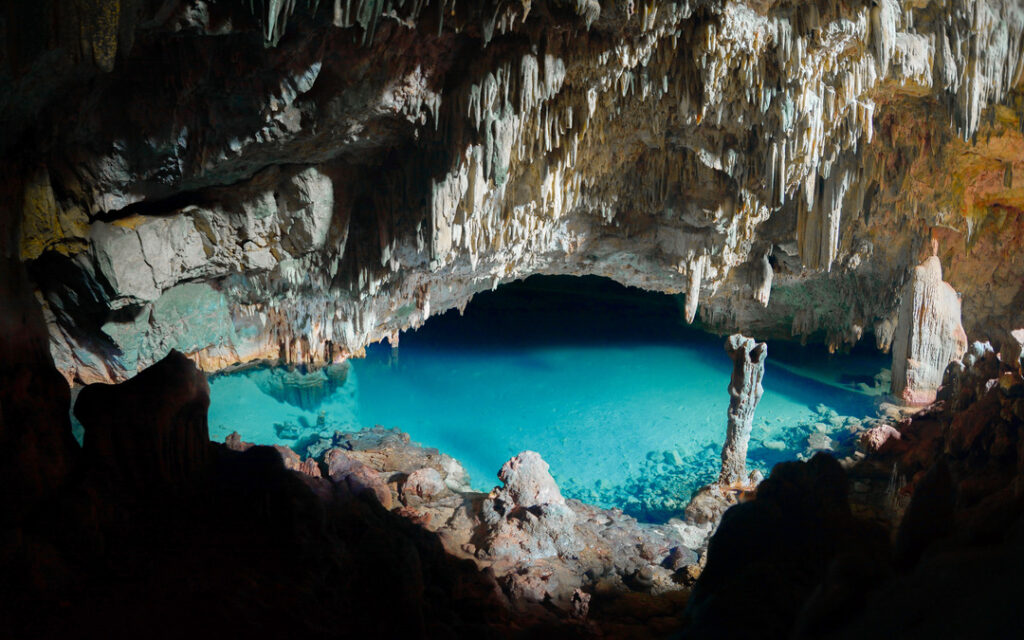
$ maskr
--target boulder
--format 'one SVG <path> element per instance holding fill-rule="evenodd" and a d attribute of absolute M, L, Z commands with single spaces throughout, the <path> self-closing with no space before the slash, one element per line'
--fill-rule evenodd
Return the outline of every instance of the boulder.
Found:
<path fill-rule="evenodd" d="M 330 479 L 338 486 L 356 495 L 367 493 L 372 494 L 384 508 L 390 510 L 393 505 L 393 499 L 391 491 L 383 474 L 351 457 L 345 451 L 338 449 L 330 449 L 324 457 Z"/>
<path fill-rule="evenodd" d="M 436 469 L 427 467 L 412 472 L 407 478 L 402 489 L 403 500 L 408 501 L 411 496 L 424 501 L 428 501 L 442 493 L 447 488 L 440 474 Z"/>
<path fill-rule="evenodd" d="M 550 504 L 565 504 L 564 500 L 557 485 L 549 472 L 549 466 L 538 453 L 531 451 L 524 451 L 504 464 L 498 475 L 505 486 L 504 490 L 516 505 L 526 507 Z"/>
<path fill-rule="evenodd" d="M 498 474 L 505 486 L 494 488 L 481 507 L 481 517 L 486 530 L 479 548 L 492 557 L 513 562 L 520 562 L 555 556 L 571 556 L 583 548 L 575 530 L 576 514 L 566 503 L 548 470 L 549 466 L 536 452 L 526 451 L 507 461 Z"/>
<path fill-rule="evenodd" d="M 901 437 L 901 433 L 892 426 L 888 424 L 882 423 L 871 428 L 864 432 L 860 438 L 860 445 L 867 453 L 876 453 L 882 449 L 885 444 L 891 440 L 899 440 Z"/>

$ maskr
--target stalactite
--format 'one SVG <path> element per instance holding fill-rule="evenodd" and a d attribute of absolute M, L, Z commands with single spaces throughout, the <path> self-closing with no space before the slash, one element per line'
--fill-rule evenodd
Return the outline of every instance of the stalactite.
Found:
<path fill-rule="evenodd" d="M 702 254 L 691 262 L 689 269 L 684 316 L 687 323 L 692 323 L 696 315 L 701 287 L 707 262 L 707 256 Z"/>
<path fill-rule="evenodd" d="M 694 15 L 691 3 L 640 3 L 628 25 L 615 25 L 625 12 L 591 0 L 568 0 L 563 24 L 538 41 L 523 3 L 495 3 L 479 8 L 421 0 L 336 0 L 321 7 L 311 0 L 251 0 L 268 46 L 290 47 L 292 38 L 281 40 L 290 22 L 341 31 L 372 60 L 382 47 L 415 38 L 422 54 L 456 51 L 470 41 L 478 58 L 454 76 L 439 63 L 412 69 L 379 55 L 387 86 L 358 87 L 385 96 L 366 109 L 373 119 L 351 125 L 353 144 L 343 149 L 348 121 L 314 122 L 315 134 L 293 131 L 322 116 L 314 85 L 329 93 L 334 76 L 319 80 L 330 58 L 297 58 L 270 83 L 258 128 L 232 138 L 222 151 L 196 152 L 209 173 L 187 177 L 195 183 L 236 177 L 239 166 L 281 153 L 317 153 L 316 162 L 349 162 L 385 137 L 416 133 L 398 148 L 405 169 L 372 173 L 372 185 L 359 185 L 362 208 L 321 225 L 291 227 L 299 210 L 268 195 L 175 213 L 192 224 L 168 233 L 154 216 L 134 230 L 102 222 L 62 244 L 96 257 L 96 270 L 112 285 L 111 309 L 151 305 L 181 278 L 215 280 L 238 315 L 283 343 L 289 358 L 327 358 L 327 341 L 354 351 L 397 326 L 415 326 L 432 313 L 463 303 L 473 290 L 536 271 L 599 272 L 646 286 L 687 293 L 683 316 L 691 322 L 698 312 L 732 323 L 744 312 L 710 306 L 721 291 L 742 291 L 744 301 L 767 306 L 775 284 L 795 270 L 846 272 L 856 261 L 854 237 L 868 190 L 901 188 L 869 149 L 922 146 L 885 120 L 908 96 L 928 94 L 964 138 L 1001 127 L 989 105 L 1004 100 L 1024 72 L 1024 12 L 1005 3 L 953 2 L 908 10 L 894 0 L 869 6 L 820 3 L 759 13 L 737 3 L 712 4 Z M 793 315 L 793 335 L 823 335 L 839 346 L 874 319 L 860 309 L 842 319 L 849 327 L 829 327 L 827 314 L 809 310 Z M 187 245 L 152 276 L 144 269 L 115 269 L 117 252 L 153 261 L 157 235 Z M 81 196 L 90 214 L 115 209 L 109 202 L 131 198 L 131 184 Z M 438 294 L 403 311 L 419 285 L 452 281 L 461 293 Z M 622 256 L 640 246 L 656 246 L 656 255 L 616 262 L 596 250 L 619 242 Z M 764 246 L 789 245 L 800 258 L 774 270 Z M 82 172 L 103 177 L 107 169 L 135 159 L 108 156 Z M 906 218 L 921 219 L 930 203 L 907 195 Z M 957 224 L 971 243 L 981 234 L 980 218 L 968 217 Z M 294 245 L 302 230 L 324 238 L 313 252 Z M 166 163 L 189 172 L 192 148 Z M 181 129 L 170 146 L 205 144 Z M 1013 188 L 1013 164 L 1001 158 L 1003 186 Z M 764 223 L 793 215 L 796 228 L 778 229 Z M 69 213 L 47 199 L 42 208 L 58 216 Z M 384 34 L 397 34 L 395 43 L 374 43 Z M 219 164 L 239 162 L 218 176 Z M 427 34 L 420 18 L 439 29 Z M 203 272 L 202 260 L 217 267 Z"/>

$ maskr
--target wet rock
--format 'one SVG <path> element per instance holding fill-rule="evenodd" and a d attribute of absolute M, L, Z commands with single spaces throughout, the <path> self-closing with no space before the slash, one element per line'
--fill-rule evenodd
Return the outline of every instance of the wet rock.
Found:
<path fill-rule="evenodd" d="M 831 451 L 833 448 L 831 438 L 822 433 L 812 433 L 808 438 L 808 445 L 807 449 L 809 452 L 826 451 Z"/>
<path fill-rule="evenodd" d="M 278 423 L 274 424 L 274 431 L 278 438 L 289 440 L 297 440 L 301 434 L 300 428 L 297 424 L 288 422 L 290 423 Z"/>

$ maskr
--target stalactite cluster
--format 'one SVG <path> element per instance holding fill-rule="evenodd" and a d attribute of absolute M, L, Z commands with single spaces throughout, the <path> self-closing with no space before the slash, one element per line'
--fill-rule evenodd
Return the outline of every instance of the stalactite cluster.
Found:
<path fill-rule="evenodd" d="M 261 357 L 310 364 L 337 361 L 451 307 L 462 308 L 475 292 L 533 273 L 594 274 L 684 296 L 683 316 L 716 330 L 823 340 L 838 350 L 873 332 L 883 347 L 908 272 L 938 239 L 944 271 L 954 288 L 991 269 L 1019 279 L 1024 270 L 995 239 L 999 233 L 1021 233 L 1024 104 L 1024 8 L 1009 0 L 952 0 L 937 2 L 617 2 L 591 0 L 466 3 L 420 0 L 252 0 L 221 4 L 166 3 L 158 12 L 139 2 L 121 25 L 136 36 L 65 100 L 50 100 L 40 117 L 52 127 L 9 129 L 33 145 L 36 167 L 20 176 L 22 201 L 6 204 L 21 221 L 21 257 L 30 263 L 50 325 L 56 359 L 69 380 L 119 380 L 178 347 L 208 369 Z M 1016 327 L 1016 288 L 964 299 L 965 328 L 997 340 Z"/>

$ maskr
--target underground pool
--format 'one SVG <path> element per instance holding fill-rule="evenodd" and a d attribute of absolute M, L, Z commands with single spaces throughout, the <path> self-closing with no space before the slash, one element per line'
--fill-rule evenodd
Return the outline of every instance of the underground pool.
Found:
<path fill-rule="evenodd" d="M 351 359 L 346 376 L 326 381 L 320 397 L 287 398 L 268 388 L 266 372 L 254 369 L 211 378 L 210 436 L 220 442 L 235 430 L 249 443 L 299 445 L 311 434 L 382 426 L 407 432 L 415 442 L 438 449 L 462 462 L 474 488 L 486 492 L 498 483 L 496 473 L 508 458 L 526 449 L 541 453 L 566 496 L 607 507 L 617 507 L 645 521 L 663 520 L 683 510 L 693 490 L 716 479 L 725 432 L 731 362 L 723 348 L 724 338 L 684 325 L 674 297 L 627 288 L 601 278 L 537 277 L 477 295 L 461 315 L 455 310 L 432 319 L 417 331 L 404 332 L 396 350 L 385 343 L 368 347 L 365 359 Z M 776 462 L 810 456 L 815 450 L 850 451 L 857 425 L 874 414 L 879 391 L 885 388 L 888 359 L 868 349 L 830 356 L 823 347 L 771 341 L 764 379 L 764 395 L 756 411 L 747 467 L 767 473 Z"/>

